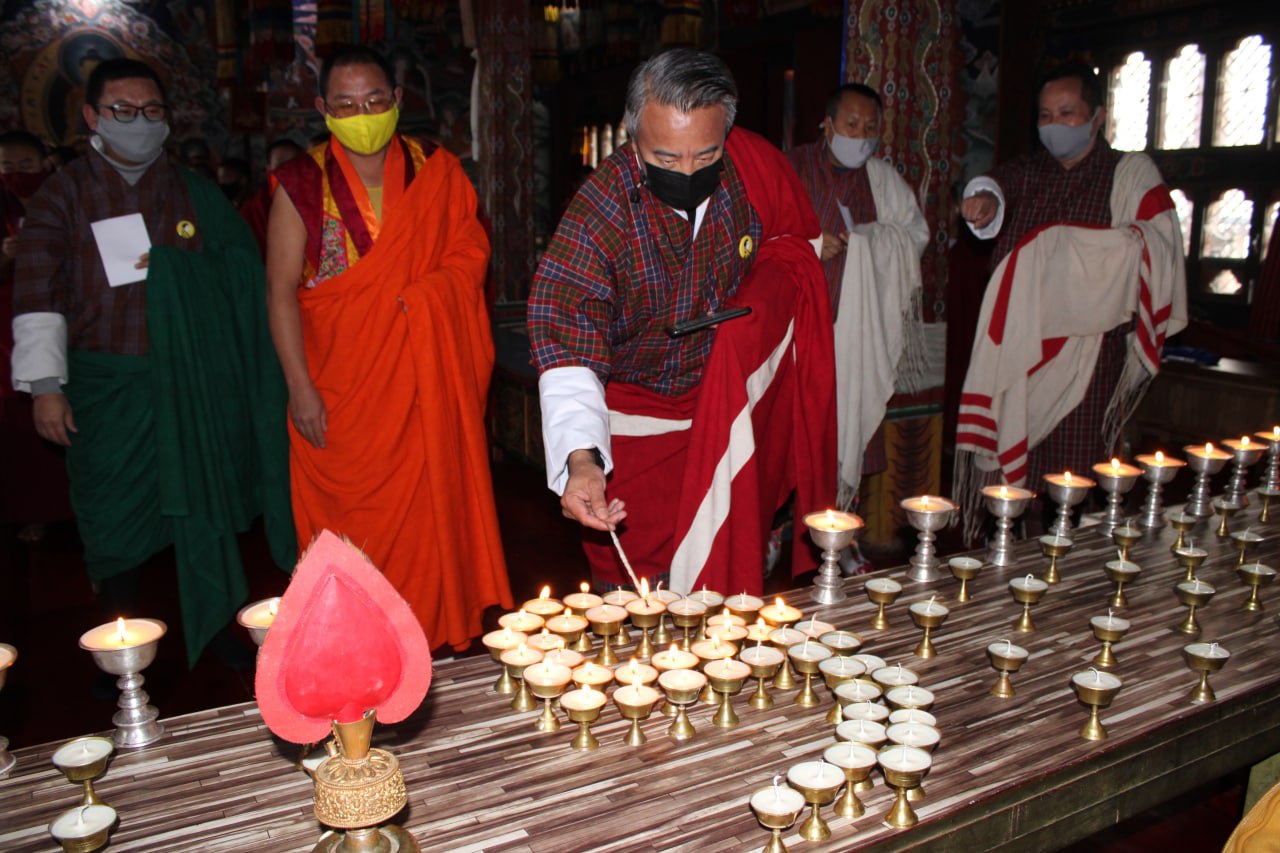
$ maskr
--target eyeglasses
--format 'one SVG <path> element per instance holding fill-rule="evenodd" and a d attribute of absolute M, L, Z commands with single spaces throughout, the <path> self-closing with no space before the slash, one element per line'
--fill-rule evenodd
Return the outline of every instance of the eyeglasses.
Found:
<path fill-rule="evenodd" d="M 387 112 L 395 103 L 394 99 L 385 95 L 373 95 L 363 101 L 358 102 L 349 100 L 332 103 L 326 102 L 326 107 L 331 115 L 337 118 L 345 118 L 357 115 L 362 112 L 370 114 L 381 114 Z"/>
<path fill-rule="evenodd" d="M 118 104 L 96 104 L 98 110 L 106 109 L 110 111 L 114 119 L 121 123 L 132 123 L 141 113 L 149 122 L 160 122 L 166 118 L 168 110 L 167 104 L 150 103 L 140 106 L 124 103 Z"/>

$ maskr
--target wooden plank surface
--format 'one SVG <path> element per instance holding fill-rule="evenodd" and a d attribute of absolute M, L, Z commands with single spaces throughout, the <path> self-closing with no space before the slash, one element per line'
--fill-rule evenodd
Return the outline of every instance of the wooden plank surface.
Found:
<path fill-rule="evenodd" d="M 1199 615 L 1203 640 L 1220 642 L 1233 656 L 1212 682 L 1218 702 L 1196 706 L 1187 701 L 1197 678 L 1184 664 L 1180 648 L 1193 639 L 1175 630 L 1186 614 L 1172 590 L 1182 573 L 1169 551 L 1173 531 L 1154 531 L 1130 552 L 1144 572 L 1128 589 L 1129 607 L 1115 611 L 1134 623 L 1126 639 L 1114 646 L 1124 687 L 1102 718 L 1111 738 L 1094 744 L 1076 734 L 1087 715 L 1068 684 L 1100 648 L 1088 628 L 1089 617 L 1106 614 L 1111 585 L 1101 570 L 1116 548 L 1091 528 L 1075 532 L 1075 550 L 1059 563 L 1063 578 L 1032 611 L 1037 631 L 1018 635 L 1011 628 L 1020 610 L 1007 591 L 1007 580 L 1048 566 L 1035 541 L 1019 543 L 1015 568 L 986 567 L 970 586 L 975 600 L 958 606 L 955 580 L 929 585 L 906 582 L 901 569 L 880 573 L 902 580 L 906 591 L 889 610 L 891 629 L 873 632 L 861 578 L 847 581 L 848 602 L 815 609 L 805 589 L 786 596 L 790 603 L 864 636 L 864 650 L 915 669 L 938 698 L 934 708 L 943 736 L 926 783 L 919 827 L 893 830 L 882 824 L 892 793 L 881 783 L 863 797 L 868 813 L 856 821 L 831 818 L 832 841 L 810 845 L 790 831 L 786 842 L 806 851 L 929 849 L 1053 849 L 1280 749 L 1280 587 L 1264 590 L 1262 614 L 1240 609 L 1249 592 L 1234 575 L 1235 551 L 1202 524 L 1192 534 L 1211 554 L 1198 576 L 1219 590 Z M 411 799 L 400 821 L 430 851 L 720 851 L 758 849 L 768 839 L 746 806 L 751 792 L 792 764 L 817 757 L 833 740 L 826 687 L 821 708 L 804 710 L 791 702 L 796 691 L 778 692 L 776 708 L 758 712 L 736 697 L 740 727 L 724 731 L 711 725 L 712 708 L 694 706 L 695 740 L 679 745 L 665 737 L 668 719 L 655 714 L 644 726 L 650 742 L 636 749 L 623 744 L 626 726 L 611 705 L 593 730 L 603 745 L 593 754 L 570 751 L 571 724 L 551 735 L 533 730 L 536 713 L 517 713 L 489 688 L 498 671 L 487 657 L 440 664 L 426 704 L 407 722 L 378 730 L 375 742 L 400 757 Z M 298 747 L 273 739 L 251 703 L 168 719 L 165 739 L 146 749 L 119 752 L 96 789 L 121 815 L 112 851 L 290 851 L 310 849 L 322 832 L 313 815 L 310 779 L 292 767 Z M 57 743 L 17 750 L 18 766 L 0 785 L 0 851 L 55 851 L 46 826 L 60 811 L 75 804 L 78 793 L 48 763 Z M 988 695 L 995 678 L 983 652 L 988 643 L 1007 638 L 1031 650 L 1031 658 L 1013 678 L 1018 696 L 1002 700 Z M 924 662 L 911 654 L 921 635 L 908 618 L 908 605 L 933 595 L 951 608 L 950 618 L 934 635 L 939 657 Z M 1258 526 L 1255 506 L 1232 521 L 1266 535 L 1254 557 L 1280 569 L 1280 524 Z"/>

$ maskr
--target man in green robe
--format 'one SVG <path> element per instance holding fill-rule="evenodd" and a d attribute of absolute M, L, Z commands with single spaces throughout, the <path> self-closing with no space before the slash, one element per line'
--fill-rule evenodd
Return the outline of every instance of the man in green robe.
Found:
<path fill-rule="evenodd" d="M 83 117 L 93 133 L 90 153 L 54 175 L 28 205 L 15 269 L 13 381 L 15 389 L 33 394 L 36 430 L 46 439 L 66 447 L 72 500 L 85 550 L 85 563 L 105 606 L 120 616 L 134 601 L 141 564 L 170 545 L 175 548 L 186 650 L 191 664 L 231 619 L 248 592 L 235 535 L 263 514 L 273 557 L 284 568 L 292 565 L 294 545 L 289 507 L 284 387 L 266 327 L 264 274 L 253 235 L 214 184 L 170 163 L 163 153 L 169 110 L 159 78 L 150 67 L 134 59 L 101 62 L 88 81 Z"/>

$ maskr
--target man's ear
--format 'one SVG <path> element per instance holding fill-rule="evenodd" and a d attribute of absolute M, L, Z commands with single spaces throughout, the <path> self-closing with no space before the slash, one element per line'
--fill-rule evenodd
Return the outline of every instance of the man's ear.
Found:
<path fill-rule="evenodd" d="M 323 97 L 317 96 L 314 101 L 314 105 L 317 111 L 323 116 L 327 117 L 328 113 L 325 106 L 325 101 Z"/>
<path fill-rule="evenodd" d="M 96 132 L 99 116 L 96 108 L 88 104 L 82 105 L 82 116 L 90 132 Z"/>

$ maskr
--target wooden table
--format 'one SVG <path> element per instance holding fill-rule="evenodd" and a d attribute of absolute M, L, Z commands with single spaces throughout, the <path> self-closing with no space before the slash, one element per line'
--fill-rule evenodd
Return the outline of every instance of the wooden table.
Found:
<path fill-rule="evenodd" d="M 1233 654 L 1225 669 L 1212 678 L 1219 700 L 1199 707 L 1187 701 L 1197 678 L 1184 664 L 1180 648 L 1191 639 L 1175 630 L 1186 614 L 1171 590 L 1181 573 L 1170 554 L 1171 530 L 1156 531 L 1132 550 L 1144 573 L 1128 590 L 1131 631 L 1115 648 L 1125 686 L 1102 718 L 1111 738 L 1089 743 L 1076 734 L 1087 715 L 1068 685 L 1100 647 L 1087 628 L 1090 616 L 1104 615 L 1111 588 L 1100 567 L 1116 550 L 1094 530 L 1077 531 L 1075 550 L 1059 563 L 1063 579 L 1033 611 L 1036 632 L 1016 635 L 1010 626 L 1020 611 L 1006 589 L 1009 578 L 1047 567 L 1035 541 L 1018 544 L 1019 566 L 983 569 L 967 605 L 953 603 L 958 583 L 910 584 L 889 612 L 892 628 L 878 633 L 867 628 L 873 608 L 861 593 L 862 578 L 846 582 L 851 598 L 819 615 L 865 636 L 865 650 L 916 669 L 938 698 L 934 709 L 943 733 L 914 830 L 892 830 L 881 823 L 892 794 L 881 782 L 864 798 L 868 813 L 856 821 L 832 820 L 833 838 L 825 844 L 805 844 L 793 830 L 786 838 L 794 851 L 894 850 L 928 844 L 931 850 L 1053 849 L 1280 750 L 1280 632 L 1273 614 L 1280 609 L 1280 585 L 1263 592 L 1270 609 L 1258 615 L 1240 610 L 1248 591 L 1233 573 L 1235 552 L 1201 526 L 1192 534 L 1212 555 L 1198 575 L 1219 591 L 1199 615 L 1205 640 L 1217 640 Z M 655 714 L 645 725 L 650 742 L 633 750 L 622 743 L 625 725 L 612 707 L 594 729 L 603 746 L 593 754 L 570 751 L 571 726 L 551 735 L 534 731 L 535 713 L 513 713 L 507 699 L 489 691 L 497 669 L 486 657 L 441 664 L 424 707 L 406 723 L 380 729 L 377 742 L 400 756 L 411 801 L 401 821 L 428 851 L 709 851 L 757 849 L 768 839 L 746 806 L 750 793 L 795 762 L 815 758 L 834 740 L 823 707 L 803 710 L 784 692 L 773 710 L 754 711 L 738 696 L 739 729 L 713 727 L 710 707 L 694 711 L 697 738 L 680 746 L 664 736 L 668 720 Z M 121 814 L 111 851 L 283 851 L 308 849 L 318 838 L 309 779 L 291 766 L 298 748 L 272 739 L 251 703 L 167 719 L 167 736 L 152 748 L 119 753 L 96 789 Z M 17 750 L 18 768 L 0 784 L 0 849 L 13 853 L 55 850 L 45 827 L 79 795 L 48 763 L 56 743 Z M 987 693 L 996 680 L 983 652 L 988 643 L 1005 638 L 1029 648 L 1032 657 L 1014 679 L 1018 696 L 1001 701 Z M 911 655 L 920 635 L 908 618 L 907 605 L 935 594 L 953 610 L 935 637 L 940 656 L 923 662 Z M 1258 528 L 1256 506 L 1236 518 L 1233 530 L 1250 523 L 1267 537 L 1254 554 L 1263 562 L 1280 567 L 1280 523 Z M 811 613 L 806 590 L 787 597 Z"/>

